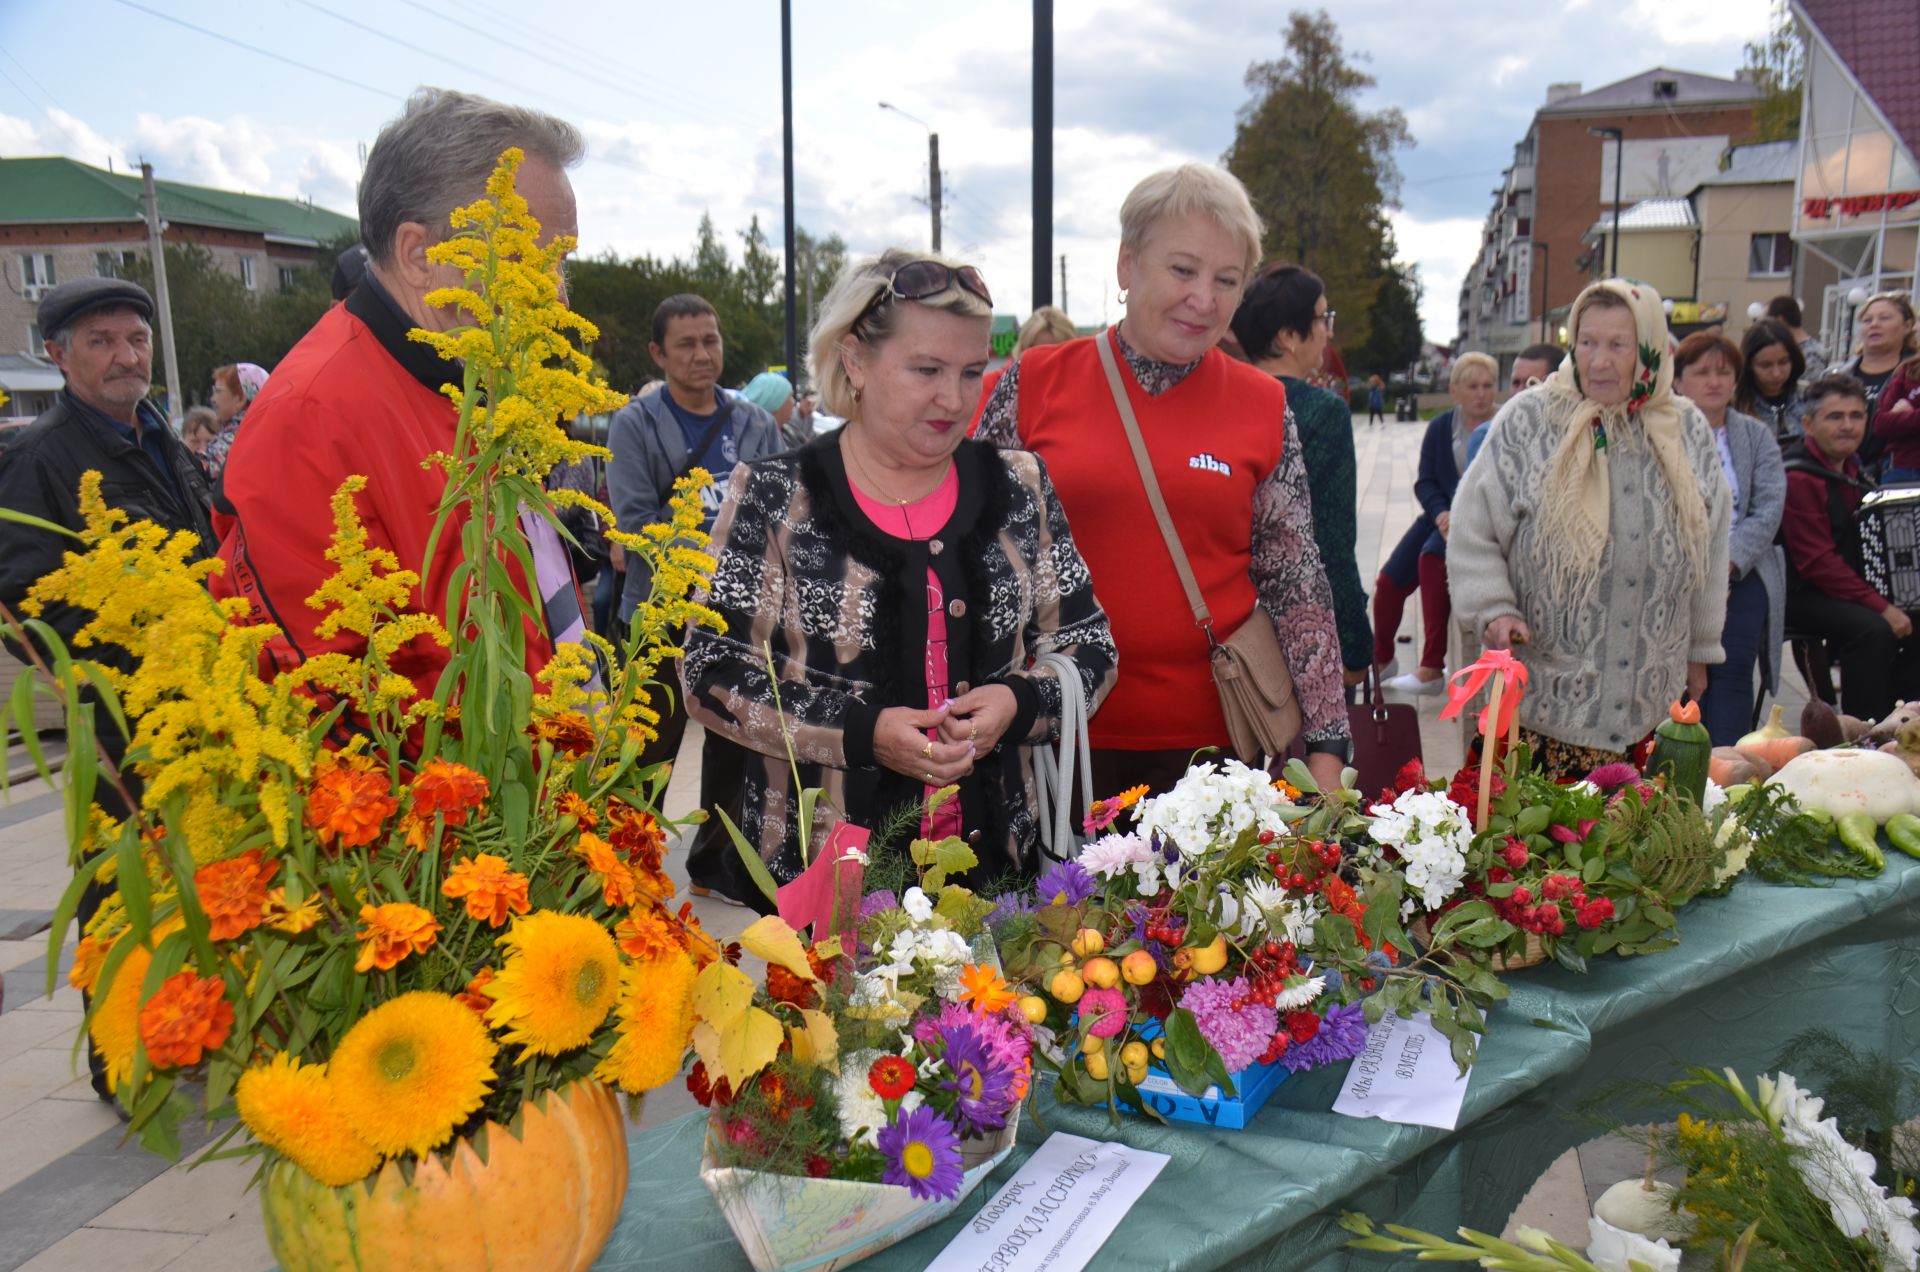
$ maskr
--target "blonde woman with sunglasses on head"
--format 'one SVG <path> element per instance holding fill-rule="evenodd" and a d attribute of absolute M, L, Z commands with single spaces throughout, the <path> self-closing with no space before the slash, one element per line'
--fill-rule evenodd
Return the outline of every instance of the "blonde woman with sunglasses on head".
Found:
<path fill-rule="evenodd" d="M 706 600 L 726 621 L 726 631 L 690 631 L 682 677 L 690 716 L 753 751 L 742 786 L 743 831 L 782 883 L 799 874 L 798 791 L 822 787 L 809 841 L 816 849 L 839 818 L 870 828 L 951 783 L 959 794 L 922 819 L 922 834 L 976 836 L 977 881 L 1036 870 L 1038 840 L 1031 747 L 1054 730 L 1063 704 L 1058 680 L 1027 666 L 1050 652 L 1070 658 L 1091 711 L 1113 685 L 1116 661 L 1111 633 L 1044 467 L 1035 456 L 966 440 L 988 358 L 992 308 L 978 271 L 945 258 L 896 249 L 849 265 L 825 300 L 810 342 L 810 366 L 824 409 L 847 418 L 845 426 L 794 451 L 737 467 L 713 534 L 717 568 Z"/>

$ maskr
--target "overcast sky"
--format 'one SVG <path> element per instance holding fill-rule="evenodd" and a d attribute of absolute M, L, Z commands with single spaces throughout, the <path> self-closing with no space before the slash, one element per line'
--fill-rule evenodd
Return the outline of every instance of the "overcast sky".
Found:
<path fill-rule="evenodd" d="M 166 178 L 305 198 L 352 213 L 360 153 L 416 84 L 456 87 L 548 109 L 582 126 L 591 154 L 575 175 L 584 251 L 688 253 L 702 210 L 730 237 L 756 214 L 777 248 L 781 231 L 779 4 L 774 0 L 515 4 L 515 0 L 0 0 L 0 156 L 62 153 L 101 166 L 151 160 Z M 1003 0 L 932 6 L 870 0 L 794 0 L 796 204 L 801 225 L 864 249 L 926 242 L 926 132 L 876 104 L 884 98 L 939 130 L 947 201 L 946 248 L 980 264 L 1002 312 L 1025 315 L 1030 297 L 1030 4 Z M 1730 76 L 1746 42 L 1767 29 L 1769 0 L 1339 0 L 1329 6 L 1347 47 L 1379 81 L 1365 105 L 1403 109 L 1417 144 L 1400 155 L 1403 207 L 1394 217 L 1401 256 L 1419 265 L 1428 338 L 1445 341 L 1456 329 L 1456 296 L 1499 174 L 1551 82 L 1573 80 L 1592 88 L 1658 65 Z M 1119 205 L 1130 185 L 1154 169 L 1188 159 L 1216 162 L 1231 142 L 1249 61 L 1281 57 L 1286 5 L 1218 0 L 1056 0 L 1055 253 L 1068 256 L 1067 302 L 1081 324 L 1118 316 L 1112 281 Z"/>

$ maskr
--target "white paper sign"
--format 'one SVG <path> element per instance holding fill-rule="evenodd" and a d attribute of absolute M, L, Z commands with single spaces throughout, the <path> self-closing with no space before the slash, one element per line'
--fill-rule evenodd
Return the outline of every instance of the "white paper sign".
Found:
<path fill-rule="evenodd" d="M 1453 1130 L 1457 1125 L 1470 1075 L 1460 1075 L 1451 1054 L 1449 1041 L 1432 1025 L 1428 1012 L 1417 1012 L 1409 1019 L 1390 1013 L 1371 1029 L 1365 1050 L 1354 1059 L 1333 1109 L 1340 1114 Z"/>
<path fill-rule="evenodd" d="M 1014 1179 L 980 1209 L 968 1225 L 928 1267 L 929 1272 L 1077 1272 L 1087 1266 L 1121 1220 L 1171 1158 L 1167 1155 L 1056 1132 L 1018 1170 Z"/>

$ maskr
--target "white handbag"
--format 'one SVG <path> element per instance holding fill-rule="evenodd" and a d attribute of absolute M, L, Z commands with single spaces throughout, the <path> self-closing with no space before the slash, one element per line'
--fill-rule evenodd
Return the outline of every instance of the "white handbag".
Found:
<path fill-rule="evenodd" d="M 1078 666 L 1067 655 L 1053 651 L 1037 659 L 1031 671 L 1051 670 L 1061 692 L 1058 747 L 1041 742 L 1034 746 L 1037 787 L 1037 811 L 1042 853 L 1055 862 L 1076 858 L 1086 837 L 1080 832 L 1093 799 L 1087 704 Z M 1073 813 L 1073 785 L 1076 772 L 1081 789 L 1080 814 L 1076 820 Z"/>

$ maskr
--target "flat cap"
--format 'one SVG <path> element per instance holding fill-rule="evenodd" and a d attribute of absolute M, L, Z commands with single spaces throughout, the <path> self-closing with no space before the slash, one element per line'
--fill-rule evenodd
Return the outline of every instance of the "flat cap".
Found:
<path fill-rule="evenodd" d="M 136 283 L 122 279 L 106 277 L 91 277 L 59 284 L 44 296 L 38 305 L 37 320 L 43 339 L 51 339 L 80 316 L 100 309 L 123 307 L 132 308 L 150 323 L 153 313 L 153 302 L 148 292 Z"/>

